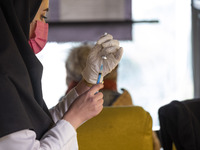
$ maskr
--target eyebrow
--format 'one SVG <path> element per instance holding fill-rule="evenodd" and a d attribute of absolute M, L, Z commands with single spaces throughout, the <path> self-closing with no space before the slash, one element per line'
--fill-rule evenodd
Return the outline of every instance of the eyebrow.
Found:
<path fill-rule="evenodd" d="M 47 8 L 42 11 L 47 11 L 48 13 L 49 9 L 50 8 Z"/>

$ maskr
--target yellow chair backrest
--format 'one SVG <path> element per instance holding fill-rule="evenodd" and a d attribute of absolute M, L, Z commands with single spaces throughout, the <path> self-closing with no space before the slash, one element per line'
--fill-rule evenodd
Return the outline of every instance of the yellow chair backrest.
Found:
<path fill-rule="evenodd" d="M 97 116 L 88 121 L 81 126 L 77 129 L 77 133 L 79 148 L 81 150 L 153 150 L 152 131 L 152 119 L 149 113 L 145 111 L 142 107 L 136 106 L 131 106 L 129 107 L 104 107 L 102 112 Z"/>

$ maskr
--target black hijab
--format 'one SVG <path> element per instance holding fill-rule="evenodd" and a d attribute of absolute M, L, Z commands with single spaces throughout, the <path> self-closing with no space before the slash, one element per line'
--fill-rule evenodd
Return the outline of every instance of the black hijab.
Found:
<path fill-rule="evenodd" d="M 53 125 L 53 122 L 50 115 L 47 107 L 43 99 L 41 87 L 42 66 L 31 48 L 28 43 L 30 23 L 33 19 L 40 5 L 42 0 L 1 0 L 0 3 L 0 138 L 8 134 L 21 130 L 25 129 L 29 129 L 35 131 L 38 139 Z"/>

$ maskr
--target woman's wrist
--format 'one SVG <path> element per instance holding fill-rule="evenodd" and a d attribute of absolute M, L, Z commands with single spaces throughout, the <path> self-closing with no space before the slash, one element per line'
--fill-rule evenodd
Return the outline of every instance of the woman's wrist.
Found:
<path fill-rule="evenodd" d="M 83 80 L 86 86 L 91 88 L 94 84 L 88 83 L 84 78 Z"/>
<path fill-rule="evenodd" d="M 93 84 L 88 83 L 86 80 L 82 79 L 75 88 L 75 89 L 78 94 L 79 95 L 80 95 L 91 88 L 93 85 Z"/>
<path fill-rule="evenodd" d="M 70 112 L 67 112 L 63 117 L 63 119 L 69 122 L 74 128 L 76 130 L 82 123 L 81 119 L 78 118 L 80 117 L 78 117 L 74 114 Z"/>

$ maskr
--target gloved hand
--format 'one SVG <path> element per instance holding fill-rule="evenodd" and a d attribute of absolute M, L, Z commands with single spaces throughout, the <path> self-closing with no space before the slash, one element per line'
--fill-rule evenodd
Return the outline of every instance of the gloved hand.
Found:
<path fill-rule="evenodd" d="M 97 83 L 98 75 L 100 71 L 101 63 L 103 63 L 103 70 L 101 71 L 102 75 L 102 77 L 100 81 L 101 82 L 103 81 L 103 77 L 112 71 L 118 64 L 122 56 L 123 52 L 123 48 L 121 47 L 119 47 L 119 41 L 113 39 L 113 36 L 109 34 L 106 34 L 99 39 L 96 44 L 92 49 L 89 54 L 86 62 L 86 66 L 82 72 L 82 75 L 85 80 L 86 81 L 91 84 L 95 84 Z M 102 59 L 102 56 L 106 56 L 107 58 L 106 60 Z"/>

